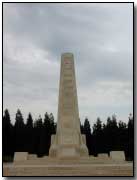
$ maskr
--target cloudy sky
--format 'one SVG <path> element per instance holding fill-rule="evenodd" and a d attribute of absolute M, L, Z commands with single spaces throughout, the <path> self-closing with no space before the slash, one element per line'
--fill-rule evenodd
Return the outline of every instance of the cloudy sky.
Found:
<path fill-rule="evenodd" d="M 59 84 L 60 60 L 61 53 L 70 52 L 74 53 L 76 74 L 79 108 L 80 118 L 83 123 L 85 116 L 89 118 L 92 125 L 95 122 L 98 115 L 104 123 L 109 115 L 110 116 L 115 113 L 118 119 L 127 122 L 129 113 L 133 111 L 133 86 L 132 82 L 133 78 L 133 43 L 132 4 L 128 3 L 114 3 L 66 4 L 47 3 L 43 4 L 27 3 L 5 3 L 3 6 L 3 89 L 3 103 L 4 109 L 8 107 L 13 123 L 15 118 L 15 114 L 18 108 L 20 108 L 25 119 L 30 111 L 34 119 L 38 117 L 40 113 L 43 116 L 45 112 L 53 112 L 56 122 Z"/>

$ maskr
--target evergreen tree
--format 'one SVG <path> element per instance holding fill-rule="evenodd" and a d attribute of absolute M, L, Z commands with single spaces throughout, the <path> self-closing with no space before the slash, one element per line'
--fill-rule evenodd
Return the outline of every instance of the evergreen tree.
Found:
<path fill-rule="evenodd" d="M 39 114 L 39 118 L 35 121 L 34 126 L 34 139 L 35 137 L 34 150 L 35 148 L 34 152 L 36 152 L 36 153 L 40 158 L 43 154 L 43 141 L 44 143 L 43 134 L 43 125 L 41 116 Z"/>
<path fill-rule="evenodd" d="M 14 124 L 16 130 L 17 127 L 18 128 L 23 128 L 24 126 L 24 120 L 21 112 L 18 108 L 16 115 L 15 122 L 15 126 Z"/>
<path fill-rule="evenodd" d="M 9 112 L 6 108 L 3 117 L 3 122 L 2 126 L 3 130 L 3 157 L 7 157 L 8 156 L 13 157 L 14 153 L 18 151 L 24 152 L 23 151 L 36 154 L 39 156 L 48 155 L 51 141 L 51 134 L 55 134 L 57 125 L 54 121 L 54 117 L 52 113 L 48 114 L 47 111 L 44 116 L 44 123 L 42 120 L 41 116 L 35 121 L 33 127 L 33 119 L 31 113 L 28 114 L 28 117 L 25 126 L 23 117 L 21 112 L 18 108 L 16 115 L 15 122 L 14 126 L 12 125 Z M 88 118 L 85 118 L 84 125 L 80 124 L 81 133 L 86 135 L 86 143 L 90 154 L 97 156 L 98 153 L 109 153 L 110 151 L 119 150 L 125 150 L 126 160 L 134 160 L 134 130 L 133 117 L 130 113 L 128 124 L 121 121 L 117 123 L 117 119 L 115 115 L 107 118 L 107 122 L 102 124 L 102 121 L 98 117 L 96 122 L 93 126 L 93 133 L 91 134 L 90 122 L 89 122 Z"/>
<path fill-rule="evenodd" d="M 117 142 L 117 149 L 123 151 L 125 151 L 126 154 L 127 143 L 128 139 L 127 138 L 127 127 L 126 123 L 125 123 L 120 120 L 118 123 L 118 127 Z"/>
<path fill-rule="evenodd" d="M 23 117 L 21 112 L 18 108 L 15 119 L 14 131 L 14 135 L 15 139 L 14 138 L 15 142 L 15 152 L 24 151 L 25 151 L 27 150 L 26 141 L 27 136 L 26 138 L 25 126 Z"/>
<path fill-rule="evenodd" d="M 8 110 L 7 108 L 4 112 L 3 121 L 3 127 L 10 127 L 11 125 L 10 115 Z"/>
<path fill-rule="evenodd" d="M 54 121 L 54 117 L 52 113 L 51 112 L 49 116 L 50 126 L 50 133 L 51 135 L 56 133 L 55 125 Z"/>
<path fill-rule="evenodd" d="M 91 130 L 90 125 L 88 118 L 85 118 L 84 124 L 84 128 L 85 134 L 91 134 Z"/>
<path fill-rule="evenodd" d="M 98 116 L 96 124 L 93 125 L 93 134 L 94 134 L 98 133 L 102 131 L 102 123 L 99 117 Z"/>
<path fill-rule="evenodd" d="M 26 126 L 28 128 L 33 128 L 33 121 L 31 113 L 29 113 L 28 116 Z"/>
<path fill-rule="evenodd" d="M 37 121 L 36 120 L 36 124 L 37 128 L 41 129 L 43 126 L 41 115 L 39 115 L 39 117 Z"/>
<path fill-rule="evenodd" d="M 44 119 L 44 132 L 45 146 L 45 151 L 44 151 L 47 156 L 49 154 L 49 150 L 51 141 L 51 137 L 52 131 L 51 133 L 52 130 L 55 131 L 52 129 L 51 131 L 51 123 L 53 126 L 54 122 L 54 116 L 53 118 L 51 113 L 50 115 L 50 117 L 46 111 Z"/>
<path fill-rule="evenodd" d="M 46 111 L 44 118 L 44 126 L 48 127 L 47 126 L 49 127 L 50 125 L 50 119 L 48 113 Z"/>
<path fill-rule="evenodd" d="M 33 147 L 35 142 L 34 141 L 34 137 L 33 139 L 34 134 L 33 127 L 33 121 L 31 113 L 29 113 L 28 116 L 26 124 L 26 131 L 25 129 L 26 134 L 25 132 L 26 138 L 26 146 L 27 150 L 26 148 L 27 152 L 32 153 L 33 153 Z"/>
<path fill-rule="evenodd" d="M 133 160 L 134 158 L 134 129 L 133 118 L 132 114 L 129 115 L 128 128 L 128 141 L 127 154 L 128 158 L 126 159 L 130 160 Z"/>
<path fill-rule="evenodd" d="M 3 145 L 2 143 L 3 147 L 2 145 L 3 151 L 3 155 L 4 159 L 6 157 L 13 156 L 14 150 L 14 145 L 13 141 L 14 143 L 13 129 L 13 125 L 11 123 L 10 115 L 8 110 L 7 108 L 4 112 L 2 127 L 3 128 L 2 131 L 2 141 Z"/>
<path fill-rule="evenodd" d="M 84 133 L 86 136 L 86 142 L 88 149 L 90 155 L 92 151 L 92 144 L 91 131 L 90 124 L 88 118 L 85 118 L 84 125 Z"/>
<path fill-rule="evenodd" d="M 94 151 L 94 154 L 97 155 L 99 153 L 107 153 L 107 149 L 105 139 L 105 134 L 104 132 L 105 124 L 102 125 L 102 122 L 98 116 L 96 123 L 96 124 L 93 125 L 93 133 L 94 145 L 94 149 L 93 147 Z"/>
<path fill-rule="evenodd" d="M 127 126 L 126 123 L 125 123 L 121 121 L 119 121 L 118 126 L 118 127 L 121 131 L 122 129 L 126 129 Z"/>
<path fill-rule="evenodd" d="M 81 134 L 84 134 L 84 127 L 80 122 L 80 126 Z"/>

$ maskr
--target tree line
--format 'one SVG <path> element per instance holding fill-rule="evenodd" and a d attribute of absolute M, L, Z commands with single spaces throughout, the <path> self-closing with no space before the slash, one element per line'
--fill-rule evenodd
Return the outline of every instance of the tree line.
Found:
<path fill-rule="evenodd" d="M 100 153 L 108 153 L 108 155 L 110 155 L 110 151 L 124 151 L 126 159 L 127 160 L 133 160 L 134 158 L 134 131 L 133 118 L 131 114 L 130 113 L 129 119 L 127 125 L 126 123 L 121 121 L 117 122 L 116 116 L 114 114 L 112 117 L 108 117 L 106 123 L 102 123 L 102 121 L 98 117 L 96 122 L 93 126 L 93 130 L 91 134 L 91 131 L 90 124 L 88 119 L 86 117 L 84 124 L 85 125 L 81 125 L 81 132 L 85 134 L 86 134 L 86 141 L 90 156 L 91 155 L 97 156 Z"/>
<path fill-rule="evenodd" d="M 2 126 L 2 145 L 3 161 L 12 161 L 14 156 L 14 152 L 28 152 L 32 154 L 37 154 L 38 158 L 49 154 L 49 151 L 51 139 L 51 135 L 56 133 L 56 128 L 57 124 L 54 121 L 54 117 L 52 113 L 49 114 L 46 112 L 43 119 L 40 115 L 34 122 L 31 113 L 29 113 L 25 124 L 24 119 L 20 110 L 18 109 L 15 117 L 15 121 L 14 126 L 11 122 L 10 114 L 7 108 L 4 112 Z M 91 130 L 90 123 L 87 117 L 82 125 L 80 123 L 81 133 L 86 135 L 86 142 L 90 156 L 91 155 L 97 156 L 100 153 L 108 153 L 108 156 L 110 151 L 117 150 L 121 150 L 125 152 L 126 160 L 133 160 L 134 152 L 134 133 L 133 118 L 130 113 L 129 119 L 127 124 L 121 121 L 117 122 L 116 116 L 108 117 L 106 123 L 102 123 L 99 117 Z"/>

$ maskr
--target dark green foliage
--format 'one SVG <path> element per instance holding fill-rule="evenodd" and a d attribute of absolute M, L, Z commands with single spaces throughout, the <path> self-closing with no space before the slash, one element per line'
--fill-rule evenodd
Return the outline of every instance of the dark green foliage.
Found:
<path fill-rule="evenodd" d="M 2 125 L 2 133 L 3 131 L 2 138 L 2 144 L 3 156 L 12 156 L 14 153 L 14 145 L 13 126 L 11 123 L 10 117 L 8 109 L 6 109 L 4 113 Z"/>
<path fill-rule="evenodd" d="M 15 130 L 16 128 L 19 129 L 24 128 L 24 122 L 22 114 L 20 110 L 18 109 L 16 114 L 15 123 Z"/>
<path fill-rule="evenodd" d="M 96 124 L 93 125 L 93 135 L 94 145 L 93 150 L 92 150 L 94 155 L 98 155 L 96 154 L 101 153 L 104 152 L 105 154 L 106 150 L 105 143 L 105 139 L 103 131 L 103 127 L 102 122 L 98 116 L 96 123 Z"/>
<path fill-rule="evenodd" d="M 44 129 L 42 119 L 40 115 L 38 119 L 38 120 L 35 121 L 34 132 L 35 134 L 34 138 L 35 140 L 34 144 L 35 142 L 35 150 L 34 154 L 35 152 L 38 156 L 42 156 L 43 154 L 43 148 L 42 150 L 43 147 L 42 146 L 44 138 L 43 135 L 43 127 Z"/>
<path fill-rule="evenodd" d="M 40 157 L 49 154 L 49 151 L 51 139 L 51 135 L 56 133 L 56 128 L 57 124 L 54 123 L 54 117 L 52 113 L 48 114 L 46 111 L 43 121 L 41 116 L 33 122 L 33 119 L 31 113 L 29 113 L 25 125 L 21 111 L 18 109 L 16 114 L 14 127 L 12 124 L 9 113 L 7 108 L 4 113 L 2 126 L 3 130 L 3 137 L 2 135 L 3 143 L 3 161 L 8 162 L 13 160 L 14 152 L 23 151 L 36 154 Z M 119 150 L 125 151 L 126 160 L 134 160 L 134 129 L 133 118 L 130 113 L 128 124 L 121 121 L 117 122 L 116 116 L 108 117 L 106 124 L 102 124 L 101 118 L 97 118 L 96 122 L 93 126 L 93 132 L 91 132 L 90 122 L 89 122 L 88 118 L 85 119 L 84 124 L 80 124 L 81 133 L 86 135 L 86 142 L 90 156 L 91 155 L 97 156 L 99 152 L 100 153 L 109 153 L 110 151 Z"/>
<path fill-rule="evenodd" d="M 4 156 L 3 154 L 3 162 L 13 162 L 13 155 L 8 155 Z"/>
<path fill-rule="evenodd" d="M 10 127 L 11 125 L 10 115 L 9 114 L 8 109 L 6 109 L 4 113 L 3 119 L 4 119 L 3 123 L 3 127 Z"/>
<path fill-rule="evenodd" d="M 116 117 L 117 116 L 113 115 L 112 118 L 108 117 L 107 122 L 107 123 L 104 129 L 103 129 L 105 137 L 104 137 L 106 145 L 106 149 L 108 152 L 113 150 L 117 150 L 118 149 L 117 147 L 118 133 L 118 129 Z"/>
<path fill-rule="evenodd" d="M 92 149 L 92 140 L 91 131 L 90 124 L 88 118 L 86 118 L 84 122 L 83 131 L 86 136 L 86 142 L 88 149 L 90 155 L 91 155 Z"/>
<path fill-rule="evenodd" d="M 54 117 L 52 113 L 51 112 L 49 116 L 50 124 L 50 134 L 55 134 L 56 133 L 56 129 L 54 121 Z"/>
<path fill-rule="evenodd" d="M 94 154 L 92 155 L 97 156 L 98 153 L 108 153 L 108 155 L 110 151 L 119 150 L 124 151 L 126 156 L 126 160 L 133 160 L 134 156 L 134 130 L 133 119 L 132 115 L 130 115 L 128 125 L 120 120 L 118 124 L 115 114 L 114 116 L 113 114 L 112 118 L 108 117 L 107 122 L 107 123 L 102 125 L 100 118 L 97 118 L 97 120 L 95 124 L 93 126 L 93 132 L 89 139 L 90 130 L 89 121 L 85 120 L 86 127 L 85 125 L 83 130 L 83 128 L 82 127 L 82 131 L 84 131 L 86 135 L 87 142 L 87 146 L 89 150 L 89 154 Z"/>
<path fill-rule="evenodd" d="M 33 128 L 33 121 L 31 113 L 29 113 L 27 120 L 26 127 L 29 128 Z"/>
<path fill-rule="evenodd" d="M 6 161 L 13 158 L 14 152 L 19 152 L 23 151 L 36 154 L 39 156 L 48 155 L 49 151 L 50 143 L 51 139 L 51 135 L 56 133 L 56 125 L 54 122 L 54 117 L 52 113 L 49 116 L 46 112 L 43 123 L 41 116 L 33 123 L 33 119 L 31 113 L 28 114 L 28 117 L 25 125 L 24 120 L 21 112 L 18 108 L 15 118 L 15 122 L 14 127 L 11 123 L 10 116 L 8 111 L 6 108 L 3 118 L 3 160 Z"/>
<path fill-rule="evenodd" d="M 33 119 L 31 113 L 29 113 L 28 116 L 26 124 L 25 130 L 26 144 L 25 142 L 26 146 L 26 149 L 29 153 L 33 153 L 33 149 L 34 141 L 33 137 L 34 139 L 33 134 L 34 134 L 33 125 Z"/>
<path fill-rule="evenodd" d="M 51 141 L 51 135 L 56 133 L 56 129 L 54 121 L 54 117 L 52 113 L 51 112 L 49 116 L 47 112 L 46 113 L 44 119 L 44 138 L 43 138 L 45 142 L 45 147 L 44 145 L 45 150 L 45 154 L 48 155 L 49 154 L 49 150 Z"/>
<path fill-rule="evenodd" d="M 84 134 L 84 127 L 80 122 L 80 129 L 82 134 Z"/>
<path fill-rule="evenodd" d="M 93 134 L 97 134 L 95 133 L 102 131 L 102 123 L 99 117 L 98 116 L 96 124 L 93 125 Z"/>
<path fill-rule="evenodd" d="M 127 133 L 128 141 L 126 150 L 128 150 L 126 152 L 127 156 L 127 160 L 133 160 L 134 158 L 134 124 L 132 114 L 130 114 L 128 124 L 128 132 Z"/>
<path fill-rule="evenodd" d="M 26 130 L 23 117 L 21 112 L 18 108 L 15 119 L 14 132 L 14 138 L 15 148 L 15 152 L 26 151 L 26 137 L 27 139 L 26 135 L 26 131 L 25 133 Z"/>
<path fill-rule="evenodd" d="M 91 134 L 91 130 L 90 125 L 88 118 L 86 118 L 84 124 L 84 130 L 85 134 Z"/>
<path fill-rule="evenodd" d="M 56 127 L 54 122 L 54 118 L 52 112 L 49 116 L 47 112 L 46 112 L 44 116 L 44 123 L 42 120 L 41 116 L 39 116 L 38 120 L 35 121 L 34 126 L 34 139 L 33 137 L 34 141 L 34 146 L 33 150 L 34 149 L 33 153 L 35 153 L 40 157 L 44 155 L 48 155 L 49 153 L 50 143 L 51 139 L 51 135 L 56 133 Z"/>

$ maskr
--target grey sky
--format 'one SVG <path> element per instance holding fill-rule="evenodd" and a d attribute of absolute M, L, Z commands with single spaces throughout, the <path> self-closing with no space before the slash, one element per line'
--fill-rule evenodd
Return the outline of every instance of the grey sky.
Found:
<path fill-rule="evenodd" d="M 133 111 L 133 52 L 133 35 L 132 4 L 128 3 L 110 3 L 70 4 L 44 3 L 46 4 L 30 3 L 5 3 L 3 10 L 3 31 L 4 39 L 3 48 L 4 52 L 3 57 L 3 81 L 4 109 L 9 108 L 13 123 L 15 118 L 15 113 L 20 107 L 25 119 L 29 112 L 32 112 L 33 118 L 38 118 L 39 113 L 43 117 L 45 112 L 53 112 L 56 121 L 57 113 L 58 93 L 60 65 L 60 57 L 62 52 L 71 52 L 74 54 L 75 62 L 79 109 L 81 121 L 87 116 L 93 125 L 99 115 L 103 121 L 114 113 L 117 115 L 118 120 L 128 121 L 128 114 Z"/>

